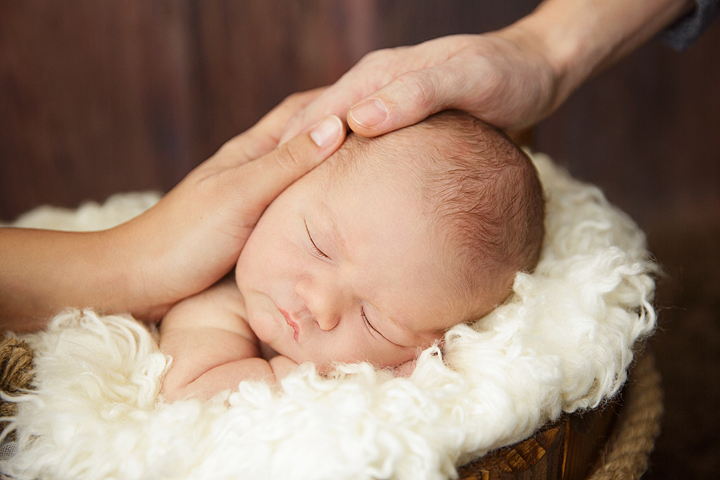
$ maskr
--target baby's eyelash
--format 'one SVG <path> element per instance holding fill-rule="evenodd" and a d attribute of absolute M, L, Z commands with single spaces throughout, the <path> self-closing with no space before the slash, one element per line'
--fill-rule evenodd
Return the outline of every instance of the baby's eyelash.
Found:
<path fill-rule="evenodd" d="M 311 234 L 310 234 L 308 226 L 306 221 L 304 221 L 306 229 L 307 234 L 312 245 L 317 253 L 321 256 L 329 259 L 330 257 L 321 250 L 318 248 L 313 239 Z"/>
<path fill-rule="evenodd" d="M 361 307 L 361 316 L 363 320 L 369 328 L 370 328 L 379 334 L 381 333 L 371 324 L 366 315 L 363 307 Z"/>
<path fill-rule="evenodd" d="M 383 335 L 380 331 L 375 328 L 371 322 L 370 322 L 365 313 L 364 307 L 361 307 L 361 316 L 366 325 L 375 332 L 381 337 L 387 341 L 399 347 L 402 347 L 402 345 L 397 344 Z"/>
<path fill-rule="evenodd" d="M 363 307 L 361 307 L 361 316 L 368 327 L 370 328 L 383 338 L 386 338 L 383 334 L 376 329 L 369 320 L 366 315 Z"/>

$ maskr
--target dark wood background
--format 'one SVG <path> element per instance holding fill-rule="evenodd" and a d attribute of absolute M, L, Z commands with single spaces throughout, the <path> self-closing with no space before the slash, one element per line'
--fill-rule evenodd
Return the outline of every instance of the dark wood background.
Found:
<path fill-rule="evenodd" d="M 226 140 L 247 128 L 289 93 L 333 82 L 365 53 L 377 48 L 415 43 L 449 33 L 477 33 L 502 27 L 533 10 L 538 0 L 303 0 L 194 1 L 188 0 L 135 0 L 52 2 L 40 0 L 3 0 L 0 4 L 0 219 L 7 221 L 38 205 L 49 204 L 74 207 L 86 199 L 101 201 L 113 193 L 152 189 L 167 190 Z M 720 21 L 686 52 L 680 54 L 655 41 L 584 86 L 558 112 L 534 129 L 534 146 L 568 167 L 575 176 L 601 186 L 610 200 L 632 215 L 648 234 L 651 249 L 666 272 L 659 289 L 660 330 L 651 343 L 664 377 L 667 412 L 648 478 L 715 478 L 720 466 L 720 313 L 720 96 Z"/>

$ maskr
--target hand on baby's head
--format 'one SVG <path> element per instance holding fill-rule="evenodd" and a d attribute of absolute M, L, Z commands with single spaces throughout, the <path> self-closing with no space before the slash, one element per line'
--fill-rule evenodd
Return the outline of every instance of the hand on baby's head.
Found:
<path fill-rule="evenodd" d="M 340 362 L 368 361 L 379 367 L 393 367 L 414 359 L 420 350 L 439 340 L 449 327 L 484 316 L 508 296 L 516 272 L 532 270 L 537 262 L 543 235 L 543 197 L 536 171 L 527 156 L 498 130 L 468 115 L 457 112 L 443 112 L 419 124 L 372 140 L 352 135 L 333 157 L 286 190 L 266 211 L 247 242 L 238 262 L 235 275 L 247 309 L 247 322 L 260 340 L 296 362 L 312 361 L 323 371 Z"/>
<path fill-rule="evenodd" d="M 236 265 L 236 285 L 226 282 L 177 304 L 166 315 L 161 326 L 161 348 L 174 357 L 162 385 L 166 398 L 208 398 L 223 390 L 236 388 L 241 379 L 277 381 L 298 363 L 313 362 L 321 373 L 331 370 L 335 364 L 367 361 L 380 368 L 393 368 L 398 375 L 411 374 L 418 352 L 440 340 L 450 327 L 485 316 L 509 295 L 515 273 L 535 268 L 543 235 L 543 195 L 536 173 L 528 158 L 499 131 L 465 114 L 450 112 L 436 115 L 421 123 L 374 139 L 351 136 L 335 155 L 285 190 L 265 211 L 246 242 Z"/>

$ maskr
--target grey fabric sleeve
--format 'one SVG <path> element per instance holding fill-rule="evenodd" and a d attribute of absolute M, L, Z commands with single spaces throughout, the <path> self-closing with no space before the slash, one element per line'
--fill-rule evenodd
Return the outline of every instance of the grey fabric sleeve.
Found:
<path fill-rule="evenodd" d="M 688 15 L 680 19 L 665 30 L 659 34 L 659 39 L 663 42 L 680 51 L 686 50 L 704 31 L 717 17 L 720 12 L 720 0 L 696 0 L 697 6 L 695 10 Z"/>

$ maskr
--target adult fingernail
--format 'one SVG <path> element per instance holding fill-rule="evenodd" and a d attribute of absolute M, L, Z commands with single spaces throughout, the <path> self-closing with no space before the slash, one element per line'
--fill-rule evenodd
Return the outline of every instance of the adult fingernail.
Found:
<path fill-rule="evenodd" d="M 310 134 L 311 138 L 318 147 L 324 148 L 334 143 L 342 129 L 342 122 L 336 115 L 330 115 L 324 119 L 314 127 Z"/>
<path fill-rule="evenodd" d="M 383 102 L 378 99 L 370 99 L 368 100 L 356 105 L 351 108 L 349 114 L 355 122 L 364 127 L 369 128 L 373 128 L 379 125 L 387 118 L 388 112 Z"/>

